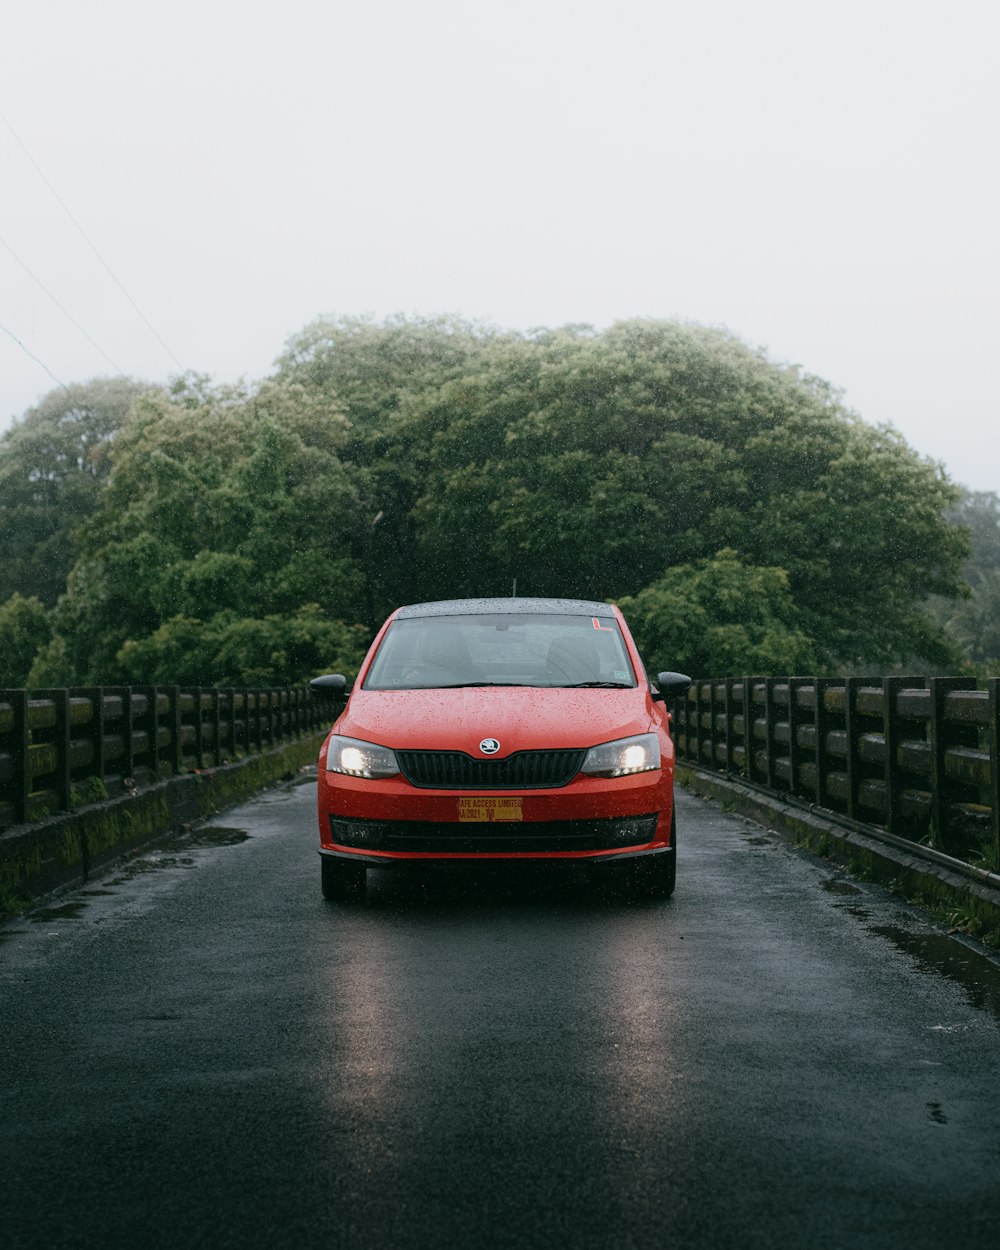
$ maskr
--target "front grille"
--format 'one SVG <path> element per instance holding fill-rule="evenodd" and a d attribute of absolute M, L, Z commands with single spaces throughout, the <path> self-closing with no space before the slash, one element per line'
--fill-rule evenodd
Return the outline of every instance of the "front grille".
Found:
<path fill-rule="evenodd" d="M 331 836 L 337 845 L 359 850 L 436 853 L 497 853 L 612 850 L 644 845 L 654 837 L 659 817 L 655 813 L 641 816 L 569 821 L 529 822 L 440 823 L 408 821 L 389 821 L 330 817 Z"/>
<path fill-rule="evenodd" d="M 523 751 L 502 759 L 477 759 L 461 752 L 397 751 L 396 755 L 400 770 L 408 782 L 416 787 L 436 789 L 514 790 L 563 787 L 579 773 L 586 754 L 586 750 Z"/>

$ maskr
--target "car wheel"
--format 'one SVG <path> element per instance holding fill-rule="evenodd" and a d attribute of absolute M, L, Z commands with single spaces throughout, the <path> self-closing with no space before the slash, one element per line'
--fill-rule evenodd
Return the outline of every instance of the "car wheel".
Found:
<path fill-rule="evenodd" d="M 676 882 L 676 817 L 673 813 L 671 829 L 671 852 L 653 855 L 629 866 L 633 874 L 630 879 L 630 892 L 637 897 L 664 899 L 670 897 L 674 891 Z"/>
<path fill-rule="evenodd" d="M 321 859 L 322 887 L 323 898 L 329 901 L 363 900 L 366 892 L 366 868 L 364 864 L 351 862 L 325 855 Z"/>
<path fill-rule="evenodd" d="M 659 854 L 653 857 L 643 866 L 645 870 L 644 879 L 641 878 L 640 891 L 649 897 L 667 898 L 674 892 L 676 881 L 676 850 L 668 854 Z"/>

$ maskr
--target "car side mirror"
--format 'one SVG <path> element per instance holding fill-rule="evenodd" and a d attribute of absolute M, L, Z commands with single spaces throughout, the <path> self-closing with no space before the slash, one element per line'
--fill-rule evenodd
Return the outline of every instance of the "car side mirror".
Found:
<path fill-rule="evenodd" d="M 681 695 L 691 687 L 691 678 L 684 674 L 672 671 L 664 671 L 657 674 L 658 693 L 652 695 L 654 699 L 664 700 L 669 696 Z"/>
<path fill-rule="evenodd" d="M 346 699 L 347 678 L 341 674 L 329 674 L 312 678 L 309 683 L 309 689 L 314 696 L 326 701 L 332 701 Z"/>

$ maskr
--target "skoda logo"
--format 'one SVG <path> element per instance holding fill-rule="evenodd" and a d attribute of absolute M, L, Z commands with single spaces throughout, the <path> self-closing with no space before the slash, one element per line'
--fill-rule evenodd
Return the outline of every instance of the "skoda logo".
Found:
<path fill-rule="evenodd" d="M 499 751 L 501 743 L 495 738 L 485 738 L 480 742 L 479 747 L 480 751 L 487 755 L 494 755 Z"/>

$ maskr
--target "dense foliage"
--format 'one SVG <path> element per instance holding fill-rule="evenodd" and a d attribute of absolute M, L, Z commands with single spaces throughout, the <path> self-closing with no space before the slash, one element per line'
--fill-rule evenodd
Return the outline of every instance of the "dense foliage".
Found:
<path fill-rule="evenodd" d="M 653 673 L 676 666 L 690 673 L 717 676 L 784 673 L 812 673 L 815 669 L 815 649 L 798 624 L 799 615 L 790 593 L 787 574 L 780 568 L 747 567 L 732 550 L 725 549 L 712 559 L 675 567 L 633 597 L 623 598 L 619 604 L 644 647 L 644 658 Z"/>
<path fill-rule="evenodd" d="M 984 676 L 1000 674 L 1000 498 L 994 492 L 965 492 L 950 516 L 953 523 L 968 530 L 971 538 L 971 553 L 963 571 L 968 585 L 968 595 L 958 599 L 934 599 L 930 605 L 930 613 L 957 643 L 969 669 Z"/>
<path fill-rule="evenodd" d="M 110 473 L 112 443 L 142 388 L 122 379 L 98 380 L 53 392 L 0 437 L 0 599 L 16 591 L 52 607 L 65 588 L 67 576 L 78 555 L 77 533 L 81 522 L 94 512 Z"/>
<path fill-rule="evenodd" d="M 0 687 L 17 688 L 23 686 L 25 676 L 30 670 L 36 651 L 49 640 L 51 629 L 46 611 L 41 602 L 35 597 L 25 597 L 16 592 L 0 605 Z"/>
<path fill-rule="evenodd" d="M 94 682 L 109 674 L 138 680 L 145 664 L 161 679 L 212 685 L 244 680 L 264 684 L 295 679 L 324 666 L 325 654 L 358 664 L 359 639 L 342 622 L 357 620 L 362 613 L 361 572 L 345 549 L 356 515 L 356 492 L 336 453 L 346 434 L 346 422 L 334 403 L 312 397 L 298 386 L 267 383 L 250 393 L 229 389 L 211 391 L 196 380 L 136 402 L 132 419 L 116 440 L 113 473 L 80 540 L 81 552 L 55 613 L 56 635 L 37 660 L 30 680 L 48 685 L 75 676 Z"/>
<path fill-rule="evenodd" d="M 253 388 L 215 388 L 199 377 L 131 397 L 90 450 L 67 455 L 59 489 L 74 502 L 57 520 L 31 483 L 50 479 L 42 449 L 33 461 L 25 430 L 45 422 L 30 413 L 0 444 L 1 600 L 16 591 L 51 608 L 40 623 L 32 683 L 138 680 L 204 683 L 289 681 L 358 662 L 367 632 L 397 603 L 484 593 L 554 594 L 623 600 L 652 659 L 665 668 L 760 673 L 952 660 L 952 644 L 922 604 L 958 592 L 966 538 L 945 516 L 958 495 L 937 467 L 916 456 L 893 432 L 867 425 L 844 410 L 827 384 L 776 364 L 724 332 L 667 322 L 626 322 L 600 333 L 582 326 L 517 335 L 448 319 L 396 320 L 380 324 L 362 320 L 318 320 L 291 339 L 272 378 Z M 63 417 L 48 423 L 64 437 L 72 422 Z M 97 392 L 80 412 L 98 413 Z"/>

